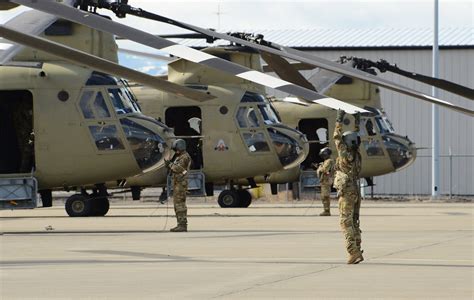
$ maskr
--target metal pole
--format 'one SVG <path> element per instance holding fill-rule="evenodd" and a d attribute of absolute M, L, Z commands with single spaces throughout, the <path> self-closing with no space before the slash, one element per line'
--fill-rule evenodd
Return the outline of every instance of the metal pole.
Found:
<path fill-rule="evenodd" d="M 439 111 L 437 105 L 432 104 L 432 194 L 431 192 L 432 198 L 439 198 L 439 131 Z M 433 77 L 438 78 L 439 76 L 439 57 L 438 34 L 438 26 L 439 6 L 438 0 L 434 0 L 434 28 L 433 51 L 433 55 L 432 59 L 433 67 Z M 433 86 L 432 91 L 433 97 L 438 97 L 438 93 L 437 89 Z"/>
<path fill-rule="evenodd" d="M 451 200 L 452 196 L 452 178 L 453 174 L 452 161 L 452 155 L 451 146 L 449 149 L 449 168 L 450 172 L 449 183 L 449 197 Z"/>

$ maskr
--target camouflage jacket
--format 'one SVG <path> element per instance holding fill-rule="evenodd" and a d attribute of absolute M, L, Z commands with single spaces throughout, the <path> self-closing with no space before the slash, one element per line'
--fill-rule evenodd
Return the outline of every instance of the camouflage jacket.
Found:
<path fill-rule="evenodd" d="M 190 155 L 186 152 L 184 152 L 179 155 L 175 157 L 173 161 L 169 166 L 169 168 L 172 174 L 173 182 L 174 183 L 182 182 L 183 181 L 187 181 L 187 174 L 190 168 L 192 161 Z"/>
<path fill-rule="evenodd" d="M 329 185 L 333 183 L 334 175 L 334 160 L 330 158 L 328 158 L 321 164 L 319 166 L 316 171 L 316 172 L 321 184 L 329 184 Z"/>
<path fill-rule="evenodd" d="M 354 151 L 348 148 L 343 141 L 342 136 L 342 123 L 337 122 L 333 136 L 338 154 L 336 161 L 335 167 L 336 173 L 334 181 L 334 186 L 339 190 L 351 186 L 355 185 L 359 177 L 361 169 L 361 156 L 359 151 Z M 355 130 L 359 132 L 359 128 L 360 127 L 356 126 Z"/>

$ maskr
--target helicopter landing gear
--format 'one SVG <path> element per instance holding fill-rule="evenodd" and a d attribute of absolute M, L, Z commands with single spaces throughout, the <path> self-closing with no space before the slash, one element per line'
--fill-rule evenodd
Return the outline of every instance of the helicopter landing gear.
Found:
<path fill-rule="evenodd" d="M 68 198 L 66 202 L 65 207 L 67 214 L 71 217 L 83 217 L 90 216 L 92 212 L 92 208 L 91 199 L 87 195 L 81 194 L 74 194 Z"/>
<path fill-rule="evenodd" d="M 108 196 L 106 189 L 104 185 L 96 185 L 96 188 L 94 189 L 92 194 L 88 194 L 84 189 L 80 194 L 75 194 L 69 197 L 66 202 L 65 207 L 66 211 L 70 217 L 76 217 L 101 216 L 105 216 L 109 210 L 110 204 L 107 196 Z"/>
<path fill-rule="evenodd" d="M 218 199 L 218 204 L 223 208 L 229 208 L 244 207 L 244 208 L 248 207 L 251 203 L 252 197 L 250 193 L 246 190 L 240 189 L 238 190 L 233 189 L 229 190 L 224 190 L 219 194 Z"/>

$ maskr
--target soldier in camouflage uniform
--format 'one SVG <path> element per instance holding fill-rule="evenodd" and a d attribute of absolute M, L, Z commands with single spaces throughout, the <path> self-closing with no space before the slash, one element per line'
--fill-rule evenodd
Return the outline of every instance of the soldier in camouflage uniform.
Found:
<path fill-rule="evenodd" d="M 173 199 L 175 212 L 177 220 L 177 226 L 171 229 L 172 232 L 187 232 L 187 216 L 186 195 L 188 183 L 187 179 L 189 170 L 192 162 L 191 158 L 186 151 L 186 143 L 183 139 L 178 139 L 173 144 L 172 148 L 175 152 L 173 159 L 165 162 L 172 175 L 173 189 Z"/>
<path fill-rule="evenodd" d="M 319 216 L 330 216 L 330 196 L 331 188 L 333 183 L 334 175 L 334 161 L 331 157 L 332 152 L 329 147 L 324 147 L 319 153 L 320 157 L 324 159 L 323 163 L 319 165 L 316 171 L 318 177 L 320 181 L 321 193 L 321 199 L 323 204 L 324 210 Z"/>
<path fill-rule="evenodd" d="M 360 117 L 359 112 L 355 116 L 355 131 L 347 131 L 343 133 L 342 128 L 342 124 L 345 112 L 338 109 L 334 134 L 334 138 L 338 154 L 335 167 L 336 171 L 334 185 L 338 192 L 340 217 L 340 225 L 345 237 L 346 243 L 346 248 L 349 255 L 348 264 L 356 264 L 364 260 L 362 255 L 361 244 L 361 232 L 359 226 L 359 214 L 361 198 L 358 183 L 359 176 L 361 169 L 361 156 L 359 152 L 360 138 L 358 134 L 359 129 Z"/>

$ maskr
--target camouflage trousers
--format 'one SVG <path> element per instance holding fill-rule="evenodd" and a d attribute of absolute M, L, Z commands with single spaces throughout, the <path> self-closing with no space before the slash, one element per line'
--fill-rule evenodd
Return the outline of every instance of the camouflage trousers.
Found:
<path fill-rule="evenodd" d="M 361 200 L 360 194 L 357 186 L 344 189 L 338 192 L 339 200 L 340 224 L 342 230 L 345 238 L 347 252 L 350 254 L 353 254 L 361 251 L 361 233 L 359 221 L 359 216 Z"/>
<path fill-rule="evenodd" d="M 177 220 L 177 224 L 186 226 L 187 224 L 187 213 L 186 198 L 187 184 L 187 180 L 183 180 L 185 181 L 180 181 L 174 182 L 173 187 L 173 196 L 174 208 Z"/>
<path fill-rule="evenodd" d="M 329 184 L 321 184 L 321 199 L 323 204 L 324 210 L 329 212 L 330 210 L 330 199 L 331 185 Z"/>

